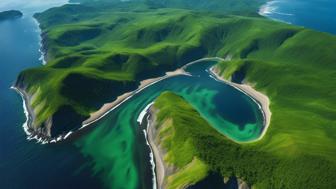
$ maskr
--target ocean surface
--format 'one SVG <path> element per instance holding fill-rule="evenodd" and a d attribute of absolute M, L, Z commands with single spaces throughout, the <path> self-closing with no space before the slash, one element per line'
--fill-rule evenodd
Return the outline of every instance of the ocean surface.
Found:
<path fill-rule="evenodd" d="M 252 99 L 236 89 L 217 80 L 212 77 L 208 70 L 215 62 L 202 62 L 188 67 L 187 71 L 193 76 L 178 76 L 169 78 L 161 81 L 141 91 L 97 122 L 92 125 L 90 131 L 81 136 L 75 143 L 80 149 L 85 156 L 91 157 L 95 165 L 94 172 L 103 172 L 103 179 L 110 188 L 148 188 L 148 182 L 144 182 L 151 178 L 150 168 L 148 155 L 142 153 L 148 150 L 145 144 L 143 132 L 144 128 L 139 126 L 139 116 L 146 106 L 155 100 L 155 98 L 165 91 L 171 91 L 183 97 L 216 129 L 220 132 L 233 139 L 239 141 L 248 141 L 256 139 L 259 137 L 263 128 L 263 116 L 258 106 Z M 212 188 L 210 184 L 208 188 Z"/>
<path fill-rule="evenodd" d="M 42 66 L 41 53 L 39 52 L 40 44 L 40 32 L 36 22 L 31 16 L 35 12 L 44 10 L 49 7 L 62 4 L 65 1 L 50 1 L 51 5 L 45 2 L 33 0 L 28 2 L 24 0 L 18 1 L 6 1 L 0 0 L 0 11 L 14 8 L 21 10 L 24 14 L 24 18 L 0 22 L 0 117 L 0 178 L 1 184 L 0 188 L 7 189 L 42 189 L 49 188 L 53 189 L 66 188 L 98 188 L 102 185 L 99 179 L 91 174 L 91 169 L 88 165 L 89 161 L 78 150 L 74 145 L 69 145 L 69 142 L 61 143 L 57 145 L 42 145 L 38 144 L 34 141 L 28 141 L 22 126 L 26 119 L 21 98 L 15 91 L 10 88 L 14 83 L 18 74 L 23 70 L 31 67 Z"/>
<path fill-rule="evenodd" d="M 158 96 L 162 91 L 169 90 L 176 92 L 184 97 L 201 112 L 202 116 L 206 118 L 218 131 L 240 141 L 253 140 L 259 136 L 263 125 L 263 118 L 258 106 L 251 99 L 241 92 L 212 78 L 206 70 L 215 62 L 204 62 L 189 68 L 194 77 L 181 76 L 168 79 L 157 83 L 138 93 L 98 122 L 76 134 L 69 140 L 60 143 L 47 145 L 38 144 L 33 140 L 28 141 L 22 126 L 26 119 L 23 109 L 22 99 L 15 91 L 10 89 L 20 71 L 30 67 L 43 66 L 39 50 L 40 46 L 40 31 L 36 22 L 32 17 L 32 13 L 46 9 L 47 5 L 43 4 L 39 7 L 28 7 L 23 4 L 20 10 L 24 12 L 24 18 L 0 22 L 0 55 L 1 59 L 0 66 L 1 73 L 0 88 L 0 114 L 1 118 L 0 131 L 0 175 L 2 188 L 19 189 L 25 188 L 30 189 L 38 189 L 79 188 L 83 189 L 102 188 L 154 188 L 152 167 L 149 148 L 146 143 L 144 131 L 146 125 L 140 125 L 137 119 L 144 108 Z"/>
<path fill-rule="evenodd" d="M 336 34 L 336 0 L 276 0 L 274 1 L 270 1 L 261 7 L 259 13 L 272 19 L 278 20 L 295 25 L 304 26 L 304 27 L 324 32 L 327 32 L 332 34 Z"/>
<path fill-rule="evenodd" d="M 0 172 L 1 188 L 10 189 L 41 189 L 76 188 L 87 189 L 108 187 L 113 188 L 152 188 L 153 184 L 152 180 L 153 174 L 151 170 L 150 151 L 146 143 L 143 131 L 145 126 L 138 123 L 137 119 L 142 110 L 163 90 L 171 90 L 181 95 L 186 99 L 219 131 L 236 140 L 244 141 L 256 139 L 260 133 L 262 122 L 262 116 L 257 105 L 250 98 L 233 88 L 215 80 L 205 70 L 214 63 L 210 62 L 189 67 L 192 77 L 180 76 L 168 79 L 158 83 L 137 94 L 131 99 L 102 119 L 69 140 L 60 143 L 49 145 L 37 144 L 34 140 L 28 141 L 22 126 L 26 119 L 23 109 L 22 99 L 15 91 L 10 89 L 20 71 L 32 67 L 42 66 L 40 47 L 40 31 L 36 22 L 32 17 L 32 13 L 41 11 L 67 2 L 63 0 L 33 0 L 28 2 L 24 0 L 0 0 L 0 11 L 12 9 L 18 9 L 24 13 L 24 17 L 20 19 L 0 22 L 0 119 Z M 264 15 L 277 19 L 332 33 L 335 33 L 335 19 L 331 15 L 335 9 L 335 1 L 326 1 L 326 10 L 320 10 L 324 1 L 283 1 L 266 4 Z M 309 9 L 304 15 L 304 7 L 315 7 L 313 11 Z M 303 2 L 313 2 L 310 6 Z M 201 188 L 203 183 L 199 183 Z"/>

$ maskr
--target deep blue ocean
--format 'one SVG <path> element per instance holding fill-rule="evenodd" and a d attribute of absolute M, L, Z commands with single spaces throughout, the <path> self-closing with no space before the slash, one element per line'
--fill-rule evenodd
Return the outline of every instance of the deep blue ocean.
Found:
<path fill-rule="evenodd" d="M 64 0 L 58 2 L 54 0 L 48 1 L 34 0 L 30 1 L 22 0 L 0 0 L 0 11 L 16 8 L 20 10 L 24 13 L 24 17 L 19 19 L 0 22 L 0 121 L 0 188 L 7 189 L 17 189 L 74 188 L 94 188 L 101 185 L 98 179 L 86 174 L 91 172 L 87 165 L 87 159 L 83 157 L 73 145 L 67 145 L 67 143 L 56 145 L 41 145 L 32 140 L 28 141 L 22 126 L 26 119 L 24 114 L 22 101 L 20 96 L 16 92 L 10 88 L 14 83 L 18 74 L 23 70 L 32 67 L 42 66 L 41 55 L 39 51 L 40 45 L 40 31 L 37 23 L 31 15 L 35 12 L 44 10 L 49 7 L 62 4 Z"/>
<path fill-rule="evenodd" d="M 259 13 L 272 19 L 283 21 L 295 25 L 303 26 L 309 28 L 320 31 L 336 34 L 336 0 L 277 0 L 273 1 L 270 1 L 261 8 Z"/>
<path fill-rule="evenodd" d="M 38 26 L 32 16 L 33 12 L 39 12 L 47 8 L 62 4 L 65 0 L 34 0 L 30 1 L 24 0 L 0 0 L 0 11 L 12 9 L 16 9 L 20 10 L 24 13 L 24 17 L 20 19 L 0 22 L 0 135 L 0 178 L 1 184 L 0 188 L 9 189 L 16 189 L 31 188 L 35 189 L 54 188 L 100 188 L 101 183 L 96 177 L 89 174 L 91 170 L 86 157 L 83 157 L 78 151 L 75 146 L 66 143 L 55 145 L 41 145 L 27 140 L 22 125 L 25 121 L 21 98 L 15 91 L 10 89 L 20 71 L 31 67 L 42 66 L 40 58 L 41 54 L 39 51 L 40 33 Z M 261 13 L 268 17 L 286 22 L 329 33 L 336 34 L 336 0 L 280 0 L 278 1 L 272 1 L 263 6 Z"/>

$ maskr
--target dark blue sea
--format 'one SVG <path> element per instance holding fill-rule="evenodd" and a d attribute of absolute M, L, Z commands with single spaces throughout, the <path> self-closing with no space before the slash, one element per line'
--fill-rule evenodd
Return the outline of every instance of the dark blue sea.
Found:
<path fill-rule="evenodd" d="M 336 0 L 276 0 L 274 1 L 270 1 L 260 8 L 260 14 L 268 17 L 272 19 L 278 20 L 289 23 L 295 25 L 304 26 L 304 27 L 333 34 L 336 34 Z"/>
<path fill-rule="evenodd" d="M 0 0 L 0 11 L 12 9 L 16 9 L 21 10 L 25 15 L 20 19 L 4 21 L 0 22 L 0 178 L 1 188 L 6 189 L 18 189 L 73 188 L 95 188 L 101 185 L 97 179 L 85 173 L 90 173 L 91 169 L 88 170 L 87 159 L 83 157 L 73 145 L 69 145 L 65 143 L 58 145 L 51 146 L 37 144 L 34 140 L 28 141 L 22 126 L 26 119 L 21 98 L 15 91 L 10 88 L 14 83 L 18 74 L 25 69 L 33 67 L 42 66 L 41 53 L 39 52 L 40 44 L 40 31 L 37 23 L 32 16 L 34 12 L 42 11 L 49 7 L 59 5 L 65 2 L 64 0 L 54 0 L 48 1 L 34 0 L 30 1 L 22 0 Z"/>
<path fill-rule="evenodd" d="M 100 181 L 96 177 L 89 174 L 91 170 L 87 158 L 82 156 L 78 151 L 75 146 L 65 143 L 57 145 L 42 145 L 38 144 L 34 141 L 28 141 L 22 126 L 26 119 L 23 110 L 21 97 L 15 91 L 10 89 L 20 71 L 32 67 L 42 66 L 41 55 L 39 51 L 40 45 L 40 32 L 37 24 L 32 17 L 32 13 L 42 11 L 48 8 L 62 4 L 66 0 L 0 0 L 0 11 L 12 9 L 16 9 L 20 10 L 24 13 L 24 17 L 20 19 L 0 22 L 0 131 L 0 180 L 1 184 L 0 188 L 9 189 L 16 189 L 29 188 L 37 189 L 52 188 L 98 188 L 102 187 Z M 263 6 L 261 10 L 262 14 L 271 18 L 317 30 L 336 34 L 336 0 L 280 0 L 278 1 L 272 1 Z"/>

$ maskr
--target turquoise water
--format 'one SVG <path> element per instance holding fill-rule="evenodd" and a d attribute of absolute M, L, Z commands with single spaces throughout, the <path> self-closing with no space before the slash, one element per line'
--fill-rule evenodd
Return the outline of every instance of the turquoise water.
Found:
<path fill-rule="evenodd" d="M 31 188 L 35 189 L 54 188 L 102 188 L 106 186 L 110 188 L 151 188 L 153 183 L 149 160 L 149 150 L 145 143 L 143 132 L 136 120 L 143 108 L 164 90 L 172 90 L 186 98 L 197 109 L 220 131 L 238 140 L 248 140 L 257 137 L 260 132 L 260 113 L 251 99 L 235 89 L 211 78 L 205 70 L 212 63 L 198 64 L 202 67 L 194 66 L 189 69 L 194 75 L 193 77 L 181 76 L 168 79 L 158 83 L 137 94 L 131 99 L 97 123 L 65 142 L 51 145 L 41 145 L 27 140 L 22 125 L 25 120 L 20 96 L 10 89 L 20 71 L 29 67 L 41 66 L 39 47 L 39 31 L 37 25 L 30 15 L 26 14 L 24 18 L 0 23 L 0 47 L 1 65 L 0 96 L 0 113 L 2 121 L 0 125 L 0 175 L 2 188 Z M 224 129 L 223 124 L 227 125 L 229 129 Z"/>
<path fill-rule="evenodd" d="M 260 13 L 264 15 L 273 19 L 279 20 L 296 25 L 302 26 L 316 30 L 326 32 L 333 34 L 336 34 L 336 1 L 332 0 L 277 0 L 275 1 L 271 1 L 262 7 Z"/>
<path fill-rule="evenodd" d="M 22 19 L 0 22 L 0 79 L 0 168 L 1 188 L 21 189 L 70 188 L 102 188 L 106 187 L 115 188 L 151 188 L 153 183 L 149 160 L 149 150 L 145 143 L 143 131 L 143 126 L 139 126 L 136 120 L 139 114 L 148 103 L 154 100 L 161 91 L 171 90 L 181 95 L 188 101 L 219 131 L 236 140 L 244 141 L 256 138 L 260 133 L 262 118 L 261 114 L 254 102 L 242 93 L 231 87 L 216 81 L 205 70 L 211 63 L 196 65 L 190 68 L 194 77 L 180 76 L 171 78 L 156 84 L 139 93 L 120 107 L 98 122 L 77 134 L 71 140 L 52 145 L 43 145 L 37 144 L 33 141 L 27 141 L 22 125 L 25 120 L 20 96 L 10 89 L 20 71 L 27 68 L 41 65 L 39 49 L 39 28 L 31 16 L 33 12 L 40 11 L 64 2 L 53 0 L 48 2 L 37 0 L 30 1 L 18 0 L 11 1 L 0 1 L 0 11 L 12 8 L 21 9 L 25 15 Z M 318 30 L 332 33 L 336 33 L 335 10 L 335 1 L 300 0 L 293 2 L 286 0 L 282 0 L 268 5 L 270 11 L 267 16 Z"/>
<path fill-rule="evenodd" d="M 111 188 L 149 188 L 148 181 L 152 176 L 151 175 L 145 176 L 149 166 L 144 159 L 148 159 L 142 155 L 145 144 L 140 140 L 144 138 L 142 129 L 137 122 L 140 112 L 157 97 L 161 93 L 168 90 L 180 95 L 195 107 L 205 119 L 209 121 L 212 126 L 220 132 L 237 141 L 249 141 L 259 137 L 263 127 L 263 116 L 258 107 L 249 97 L 234 88 L 212 78 L 207 70 L 216 62 L 200 62 L 187 69 L 193 76 L 178 76 L 166 79 L 151 86 L 138 93 L 99 121 L 91 126 L 91 129 L 78 140 L 76 141 L 76 145 L 80 148 L 83 154 L 93 159 L 94 165 L 94 172 L 102 172 L 103 183 Z"/>

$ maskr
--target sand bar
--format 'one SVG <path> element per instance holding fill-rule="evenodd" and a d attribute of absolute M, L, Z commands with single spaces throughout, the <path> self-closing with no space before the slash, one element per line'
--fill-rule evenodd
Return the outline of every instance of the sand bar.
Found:
<path fill-rule="evenodd" d="M 187 67 L 193 64 L 205 61 L 221 61 L 225 60 L 219 57 L 210 57 L 208 58 L 204 58 L 194 61 L 188 63 L 181 68 L 174 70 L 176 71 L 166 72 L 164 76 L 159 77 L 155 78 L 152 78 L 141 81 L 139 87 L 135 90 L 124 94 L 117 97 L 117 99 L 112 102 L 108 103 L 106 103 L 98 110 L 90 114 L 90 117 L 86 120 L 82 122 L 82 128 L 87 126 L 101 119 L 102 118 L 117 107 L 137 93 L 150 86 L 160 81 L 174 76 L 181 75 L 190 75 L 185 70 Z"/>

